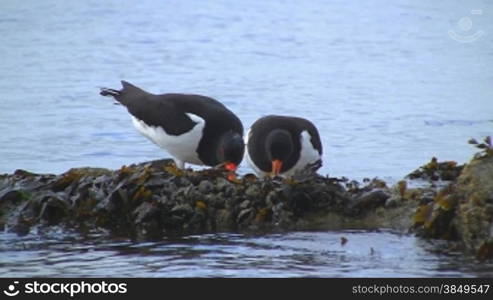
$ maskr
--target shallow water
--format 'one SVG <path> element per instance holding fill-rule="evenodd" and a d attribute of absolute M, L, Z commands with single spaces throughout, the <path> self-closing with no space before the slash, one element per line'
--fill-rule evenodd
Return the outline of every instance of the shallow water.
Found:
<path fill-rule="evenodd" d="M 135 276 L 144 277 L 490 277 L 493 263 L 479 263 L 458 253 L 443 254 L 440 250 L 441 244 L 432 244 L 409 236 L 383 231 L 374 232 L 356 231 L 343 231 L 341 232 L 301 232 L 255 236 L 249 236 L 238 234 L 210 234 L 171 239 L 155 242 L 135 243 L 128 241 L 115 241 L 93 237 L 88 240 L 81 240 L 76 236 L 64 235 L 63 239 L 53 233 L 40 239 L 36 236 L 19 237 L 7 234 L 0 235 L 2 243 L 0 250 L 3 257 L 8 259 L 0 262 L 0 268 L 2 276 L 25 276 L 54 277 L 131 277 Z M 349 241 L 341 246 L 341 237 L 345 237 Z"/>
<path fill-rule="evenodd" d="M 466 143 L 471 136 L 479 139 L 493 132 L 493 42 L 492 1 L 373 1 L 361 3 L 314 1 L 303 3 L 296 1 L 168 1 L 160 3 L 148 0 L 122 5 L 120 1 L 79 1 L 72 3 L 56 0 L 2 0 L 0 5 L 0 172 L 10 173 L 19 168 L 46 173 L 61 173 L 72 167 L 87 166 L 118 168 L 122 165 L 165 157 L 166 153 L 135 132 L 125 109 L 98 95 L 99 86 L 119 87 L 119 80 L 124 79 L 153 92 L 180 92 L 204 94 L 221 100 L 242 119 L 246 128 L 265 113 L 292 114 L 311 119 L 319 127 L 325 151 L 321 173 L 352 178 L 379 177 L 394 182 L 435 156 L 442 160 L 467 161 L 476 150 Z M 2 234 L 5 244 L 1 260 L 9 275 L 52 275 L 65 269 L 86 276 L 106 270 L 93 270 L 95 262 L 115 266 L 110 275 L 124 274 L 148 276 L 274 276 L 335 276 L 442 275 L 475 276 L 483 266 L 453 257 L 430 254 L 417 239 L 384 233 L 351 233 L 353 241 L 379 243 L 380 258 L 368 257 L 368 249 L 349 251 L 351 243 L 339 251 L 324 243 L 330 241 L 337 245 L 340 233 L 293 233 L 260 237 L 221 235 L 189 238 L 179 242 L 114 246 L 99 242 L 77 241 L 84 250 L 69 249 L 70 241 L 25 239 L 41 246 L 15 252 L 9 251 L 25 244 L 22 239 Z M 183 264 L 170 269 L 161 265 L 160 255 L 177 255 Z M 483 33 L 475 42 L 463 43 L 450 38 L 449 29 L 466 38 Z M 406 247 L 404 252 L 417 267 L 412 269 L 392 247 Z M 190 256 L 180 256 L 174 246 L 186 249 Z M 228 257 L 245 259 L 228 267 Z M 251 271 L 271 261 L 260 274 Z M 244 163 L 240 172 L 251 172 Z M 272 260 L 277 250 L 281 258 Z"/>

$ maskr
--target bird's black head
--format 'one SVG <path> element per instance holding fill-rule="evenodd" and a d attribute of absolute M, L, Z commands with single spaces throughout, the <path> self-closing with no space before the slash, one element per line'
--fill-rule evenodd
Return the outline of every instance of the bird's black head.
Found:
<path fill-rule="evenodd" d="M 266 138 L 266 148 L 267 158 L 271 161 L 272 165 L 272 173 L 278 176 L 281 171 L 283 165 L 288 159 L 292 154 L 294 147 L 291 135 L 288 131 L 281 129 L 275 129 L 268 134 Z"/>
<path fill-rule="evenodd" d="M 217 150 L 217 158 L 220 163 L 224 164 L 225 168 L 230 171 L 235 171 L 240 163 L 242 161 L 245 149 L 244 142 L 242 137 L 238 132 L 228 131 L 221 136 Z"/>

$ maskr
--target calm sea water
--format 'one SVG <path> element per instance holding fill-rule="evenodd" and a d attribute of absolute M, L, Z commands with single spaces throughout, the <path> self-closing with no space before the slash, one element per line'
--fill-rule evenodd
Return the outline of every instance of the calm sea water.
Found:
<path fill-rule="evenodd" d="M 98 95 L 98 86 L 119 87 L 119 80 L 124 79 L 155 93 L 174 92 L 197 93 L 214 97 L 223 102 L 242 119 L 246 128 L 258 118 L 269 113 L 297 115 L 311 119 L 319 128 L 324 144 L 324 164 L 321 173 L 352 178 L 379 177 L 394 182 L 435 156 L 442 160 L 467 161 L 476 150 L 466 143 L 470 137 L 480 138 L 493 133 L 493 3 L 489 1 L 376 1 L 348 3 L 344 1 L 197 1 L 141 1 L 123 4 L 119 1 L 68 1 L 1 0 L 0 10 L 0 173 L 10 173 L 19 168 L 46 173 L 61 173 L 72 167 L 89 166 L 118 168 L 122 165 L 167 157 L 166 153 L 135 132 L 125 109 Z M 181 240 L 147 244 L 72 239 L 64 234 L 55 239 L 1 234 L 0 274 L 22 276 L 74 275 L 215 276 L 483 276 L 485 266 L 459 256 L 438 254 L 416 238 L 391 233 L 343 232 L 294 233 L 256 237 L 226 234 L 188 237 Z M 351 241 L 342 248 L 338 243 L 342 234 Z M 244 164 L 241 173 L 251 172 Z"/>
<path fill-rule="evenodd" d="M 299 232 L 258 236 L 247 236 L 239 234 L 215 234 L 184 237 L 180 239 L 169 239 L 158 242 L 135 243 L 124 240 L 116 240 L 100 239 L 96 236 L 82 240 L 76 235 L 51 233 L 41 238 L 37 235 L 19 237 L 9 234 L 0 235 L 0 253 L 2 257 L 0 268 L 2 276 L 73 277 L 240 277 L 492 277 L 493 263 L 479 263 L 458 253 L 443 253 L 444 244 L 437 242 L 433 244 L 409 236 L 383 231 L 374 232 L 356 231 L 342 231 L 340 232 Z M 341 245 L 342 236 L 349 240 L 345 245 Z"/>

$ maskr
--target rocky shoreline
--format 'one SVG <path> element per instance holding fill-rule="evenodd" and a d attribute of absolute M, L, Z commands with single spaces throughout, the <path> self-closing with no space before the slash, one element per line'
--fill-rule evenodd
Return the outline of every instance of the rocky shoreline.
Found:
<path fill-rule="evenodd" d="M 220 170 L 208 169 L 200 171 L 175 169 L 170 160 L 160 160 L 123 167 L 118 170 L 91 168 L 72 169 L 60 175 L 36 174 L 21 170 L 0 176 L 0 228 L 20 235 L 29 233 L 36 226 L 58 226 L 77 230 L 82 233 L 92 231 L 105 231 L 111 234 L 136 239 L 158 239 L 163 236 L 217 232 L 248 232 L 259 233 L 298 230 L 326 230 L 387 228 L 403 232 L 411 232 L 427 239 L 444 239 L 450 241 L 451 247 L 463 249 L 481 259 L 493 258 L 493 154 L 486 138 L 480 152 L 466 165 L 458 165 L 454 162 L 438 162 L 435 158 L 392 187 L 379 179 L 367 180 L 361 183 L 345 179 L 303 174 L 291 179 L 259 179 L 249 174 L 233 180 Z"/>

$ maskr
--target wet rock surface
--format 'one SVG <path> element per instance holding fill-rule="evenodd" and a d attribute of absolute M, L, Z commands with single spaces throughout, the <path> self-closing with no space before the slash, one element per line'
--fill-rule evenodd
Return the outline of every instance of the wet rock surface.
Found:
<path fill-rule="evenodd" d="M 376 186 L 378 181 L 372 181 L 363 187 L 356 187 L 346 181 L 315 175 L 289 179 L 276 178 L 261 180 L 250 174 L 236 179 L 228 178 L 228 174 L 220 170 L 210 169 L 199 171 L 175 169 L 170 160 L 161 160 L 128 166 L 115 171 L 92 168 L 72 169 L 60 175 L 34 174 L 20 169 L 11 175 L 0 176 L 0 227 L 20 234 L 27 233 L 33 225 L 63 225 L 83 231 L 101 228 L 118 235 L 134 237 L 159 237 L 163 235 L 229 231 L 257 232 L 283 230 L 336 229 L 353 226 L 357 220 L 361 222 L 380 207 L 384 208 L 387 200 L 391 197 L 389 188 Z"/>
<path fill-rule="evenodd" d="M 462 248 L 476 255 L 478 259 L 493 259 L 493 153 L 489 147 L 483 153 L 479 153 L 467 164 L 460 167 L 461 171 L 457 177 L 438 188 L 433 182 L 430 187 L 435 187 L 435 191 L 431 188 L 427 189 L 427 196 L 422 195 L 419 199 L 419 204 L 413 219 L 413 228 L 417 234 L 425 238 L 442 239 L 452 241 L 452 248 Z M 450 168 L 457 168 L 453 164 L 447 163 Z"/>
<path fill-rule="evenodd" d="M 176 169 L 170 160 L 160 160 L 122 167 L 118 170 L 91 168 L 72 169 L 60 175 L 35 174 L 22 170 L 0 176 L 0 229 L 23 234 L 29 233 L 33 227 L 54 225 L 77 230 L 82 233 L 95 231 L 108 232 L 113 235 L 138 239 L 158 239 L 164 236 L 226 231 L 255 233 L 297 230 L 322 230 L 391 228 L 403 232 L 414 232 L 423 238 L 446 239 L 484 259 L 493 257 L 493 156 L 485 154 L 474 158 L 463 167 L 451 162 L 439 162 L 434 159 L 392 187 L 378 179 L 366 180 L 362 183 L 312 174 L 302 174 L 291 179 L 259 179 L 250 174 L 235 178 L 223 171 L 215 169 L 197 171 Z M 415 180 L 421 180 L 421 184 L 410 188 Z"/>

